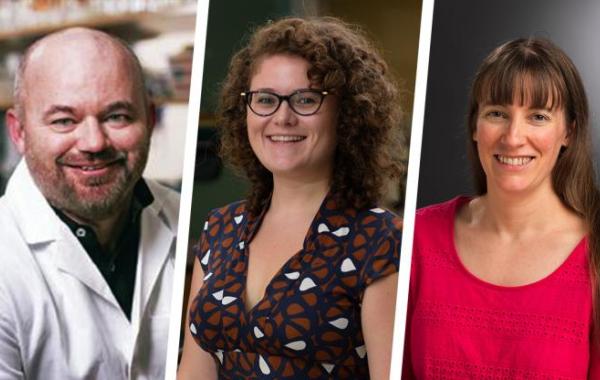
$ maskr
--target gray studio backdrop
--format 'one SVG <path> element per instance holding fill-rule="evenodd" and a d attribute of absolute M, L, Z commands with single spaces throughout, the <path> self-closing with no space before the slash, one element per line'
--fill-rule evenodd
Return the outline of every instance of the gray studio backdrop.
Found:
<path fill-rule="evenodd" d="M 461 0 L 439 0 L 435 2 L 431 43 L 426 106 L 423 130 L 423 138 L 417 207 L 445 201 L 459 194 L 473 194 L 470 168 L 466 153 L 465 121 L 468 91 L 471 80 L 483 58 L 496 46 L 508 40 L 520 37 L 537 36 L 548 38 L 562 48 L 571 58 L 579 70 L 584 82 L 590 103 L 592 132 L 597 172 L 600 161 L 600 74 L 600 1 L 594 0 L 509 0 L 495 1 Z"/>

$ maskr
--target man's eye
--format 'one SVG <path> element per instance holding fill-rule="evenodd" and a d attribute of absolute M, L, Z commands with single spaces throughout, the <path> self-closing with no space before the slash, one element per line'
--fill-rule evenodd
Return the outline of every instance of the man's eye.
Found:
<path fill-rule="evenodd" d="M 106 122 L 113 123 L 117 123 L 122 124 L 131 123 L 132 119 L 128 114 L 110 114 L 112 115 L 108 115 L 105 119 Z"/>
<path fill-rule="evenodd" d="M 58 127 L 67 127 L 72 126 L 76 123 L 74 119 L 68 118 L 59 118 L 61 119 L 56 119 L 51 121 L 51 124 Z"/>

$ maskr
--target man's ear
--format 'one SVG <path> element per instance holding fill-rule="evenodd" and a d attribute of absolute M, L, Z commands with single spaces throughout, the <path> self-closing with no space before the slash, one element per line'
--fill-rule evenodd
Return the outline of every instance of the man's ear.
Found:
<path fill-rule="evenodd" d="M 157 110 L 155 105 L 153 101 L 149 101 L 148 104 L 147 115 L 147 121 L 150 135 L 151 134 L 152 134 L 154 128 L 157 121 Z"/>
<path fill-rule="evenodd" d="M 21 119 L 18 114 L 15 108 L 11 108 L 7 110 L 5 117 L 6 124 L 8 128 L 9 136 L 11 140 L 17 149 L 20 154 L 24 154 L 25 150 L 25 137 L 24 126 Z"/>

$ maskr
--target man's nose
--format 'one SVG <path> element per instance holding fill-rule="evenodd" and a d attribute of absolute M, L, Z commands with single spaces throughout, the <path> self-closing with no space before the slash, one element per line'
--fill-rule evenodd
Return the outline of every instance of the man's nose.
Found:
<path fill-rule="evenodd" d="M 87 117 L 79 127 L 78 143 L 77 146 L 80 151 L 93 153 L 105 150 L 109 144 L 109 139 L 105 129 L 96 117 Z"/>

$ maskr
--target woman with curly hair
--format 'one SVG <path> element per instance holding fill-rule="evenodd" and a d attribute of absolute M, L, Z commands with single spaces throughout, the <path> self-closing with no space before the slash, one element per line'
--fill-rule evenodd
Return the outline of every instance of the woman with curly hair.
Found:
<path fill-rule="evenodd" d="M 400 114 L 397 89 L 388 72 L 387 65 L 365 36 L 356 28 L 333 18 L 298 19 L 290 18 L 264 25 L 254 32 L 248 45 L 233 57 L 222 91 L 220 104 L 221 154 L 252 183 L 248 199 L 211 211 L 197 246 L 183 355 L 179 370 L 180 379 L 196 378 L 209 379 L 388 379 L 395 298 L 400 249 L 401 223 L 396 215 L 377 206 L 388 180 L 401 177 L 404 168 L 400 138 Z"/>
<path fill-rule="evenodd" d="M 583 84 L 575 66 L 566 54 L 548 40 L 528 38 L 510 41 L 493 50 L 482 63 L 472 84 L 468 112 L 469 147 L 474 169 L 477 196 L 458 198 L 419 210 L 416 217 L 408 312 L 403 379 L 600 379 L 600 363 L 598 331 L 600 247 L 600 196 L 596 184 L 590 145 L 588 104 Z"/>

